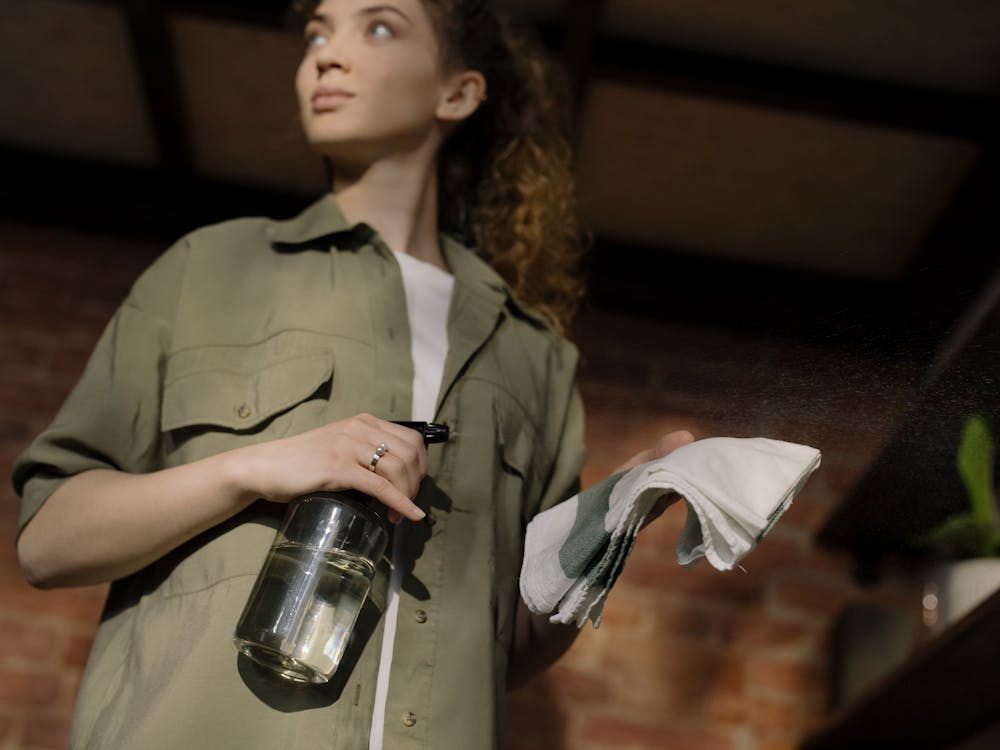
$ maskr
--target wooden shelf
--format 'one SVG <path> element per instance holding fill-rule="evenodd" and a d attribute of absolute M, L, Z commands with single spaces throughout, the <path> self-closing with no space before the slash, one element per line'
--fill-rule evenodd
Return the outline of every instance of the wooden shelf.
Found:
<path fill-rule="evenodd" d="M 996 592 L 967 616 L 918 648 L 914 654 L 852 704 L 831 718 L 825 726 L 804 741 L 801 750 L 841 750 L 845 748 L 882 747 L 933 748 L 937 750 L 950 747 L 979 733 L 1000 721 L 1000 592 Z"/>

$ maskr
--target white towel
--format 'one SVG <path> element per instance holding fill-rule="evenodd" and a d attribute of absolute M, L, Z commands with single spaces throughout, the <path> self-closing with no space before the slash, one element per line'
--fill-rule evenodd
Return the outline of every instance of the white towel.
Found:
<path fill-rule="evenodd" d="M 584 624 L 589 617 L 597 628 L 606 596 L 621 571 L 643 521 L 657 500 L 669 491 L 679 493 L 688 503 L 688 517 L 677 546 L 678 561 L 687 567 L 703 556 L 718 570 L 731 570 L 765 537 L 821 462 L 819 450 L 806 446 L 765 438 L 718 438 L 697 441 L 679 448 L 664 457 L 616 475 L 535 517 L 528 526 L 520 583 L 522 598 L 535 614 L 552 613 L 551 622 Z"/>

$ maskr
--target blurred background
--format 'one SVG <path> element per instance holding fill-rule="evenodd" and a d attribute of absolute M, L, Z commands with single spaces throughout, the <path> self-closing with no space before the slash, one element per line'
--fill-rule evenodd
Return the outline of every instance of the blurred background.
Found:
<path fill-rule="evenodd" d="M 820 447 L 824 463 L 771 535 L 745 560 L 746 573 L 678 568 L 673 550 L 685 513 L 679 506 L 643 533 L 597 631 L 587 629 L 558 666 L 508 697 L 507 750 L 687 749 L 762 750 L 899 745 L 967 750 L 1000 746 L 1000 652 L 994 646 L 1000 615 L 994 583 L 976 583 L 981 601 L 947 618 L 940 556 L 917 543 L 928 530 L 970 507 L 955 461 L 963 426 L 976 413 L 1000 433 L 999 204 L 1000 5 L 990 1 L 749 0 L 725 3 L 670 0 L 497 0 L 531 28 L 569 71 L 575 92 L 578 188 L 595 244 L 588 262 L 591 295 L 573 333 L 584 354 L 581 384 L 588 413 L 588 485 L 667 429 L 686 428 L 698 435 L 766 436 Z M 3 470 L 48 422 L 79 374 L 99 332 L 138 274 L 179 235 L 195 227 L 240 215 L 292 216 L 323 190 L 322 168 L 301 137 L 291 81 L 302 43 L 286 26 L 283 0 L 3 0 L 0 15 L 0 459 Z M 104 588 L 40 592 L 22 582 L 13 552 L 18 502 L 6 481 L 0 493 L 0 750 L 64 748 L 73 700 L 103 600 Z M 996 568 L 996 554 L 979 553 L 974 566 Z"/>

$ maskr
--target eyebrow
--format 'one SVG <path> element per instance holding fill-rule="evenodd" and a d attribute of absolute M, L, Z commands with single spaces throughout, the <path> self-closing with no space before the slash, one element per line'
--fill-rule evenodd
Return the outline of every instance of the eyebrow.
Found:
<path fill-rule="evenodd" d="M 369 16 L 377 14 L 381 12 L 389 12 L 394 13 L 402 18 L 411 25 L 413 24 L 412 20 L 404 13 L 394 6 L 386 4 L 367 6 L 359 10 L 356 15 L 363 16 Z M 307 22 L 312 21 L 317 21 L 327 26 L 332 26 L 332 20 L 330 16 L 326 14 L 313 13 L 307 18 Z"/>
<path fill-rule="evenodd" d="M 411 19 L 403 12 L 394 6 L 386 4 L 369 6 L 362 9 L 357 13 L 360 15 L 371 15 L 388 11 L 396 14 L 412 25 Z"/>

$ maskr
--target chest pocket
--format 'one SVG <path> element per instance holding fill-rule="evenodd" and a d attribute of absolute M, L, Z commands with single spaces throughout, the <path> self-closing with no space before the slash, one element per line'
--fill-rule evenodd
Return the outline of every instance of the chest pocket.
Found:
<path fill-rule="evenodd" d="M 288 415 L 304 402 L 316 400 L 314 416 L 306 422 L 317 421 L 329 390 L 333 375 L 333 354 L 325 337 L 310 332 L 286 331 L 255 344 L 202 347 L 183 350 L 172 355 L 167 362 L 161 416 L 161 431 L 172 434 L 175 447 L 198 436 L 213 433 L 220 435 L 219 441 L 231 440 L 230 446 L 219 443 L 197 453 L 206 454 L 238 445 L 265 434 L 269 439 L 297 428 L 316 426 L 311 424 L 295 425 Z M 186 455 L 181 460 L 193 460 L 202 456 Z"/>
<path fill-rule="evenodd" d="M 493 402 L 500 466 L 504 474 L 517 479 L 522 486 L 521 492 L 527 497 L 531 497 L 531 489 L 537 486 L 536 471 L 539 446 L 535 427 L 522 410 L 508 400 Z M 517 503 L 518 508 L 525 504 Z"/>

